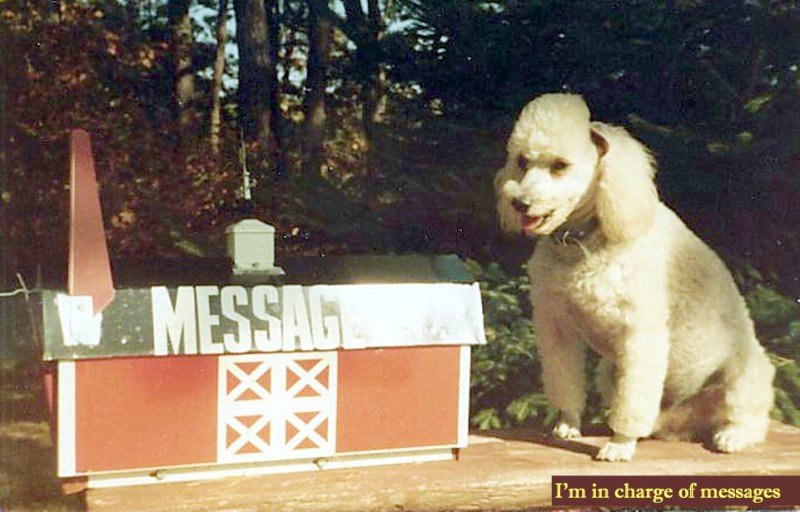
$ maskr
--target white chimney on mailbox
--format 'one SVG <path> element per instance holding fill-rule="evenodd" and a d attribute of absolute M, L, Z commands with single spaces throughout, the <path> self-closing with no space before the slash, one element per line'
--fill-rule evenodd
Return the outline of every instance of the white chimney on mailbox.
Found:
<path fill-rule="evenodd" d="M 227 240 L 227 252 L 233 263 L 233 271 L 234 275 L 255 274 L 280 275 L 284 273 L 282 269 L 275 266 L 275 227 L 255 219 L 244 219 L 229 226 L 225 231 Z"/>

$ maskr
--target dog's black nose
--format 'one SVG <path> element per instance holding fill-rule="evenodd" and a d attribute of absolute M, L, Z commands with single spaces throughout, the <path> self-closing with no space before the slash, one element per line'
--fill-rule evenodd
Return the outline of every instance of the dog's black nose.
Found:
<path fill-rule="evenodd" d="M 518 198 L 514 198 L 511 202 L 512 208 L 518 212 L 522 213 L 526 213 L 530 205 L 529 203 L 523 200 Z"/>

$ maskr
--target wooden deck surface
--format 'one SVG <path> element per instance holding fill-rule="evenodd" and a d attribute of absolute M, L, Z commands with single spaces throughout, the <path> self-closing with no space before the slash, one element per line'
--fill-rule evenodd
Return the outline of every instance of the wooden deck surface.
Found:
<path fill-rule="evenodd" d="M 228 479 L 187 483 L 174 483 L 110 489 L 88 490 L 84 496 L 86 509 L 94 511 L 135 512 L 172 511 L 176 512 L 315 511 L 417 511 L 517 510 L 550 505 L 550 480 L 552 475 L 729 475 L 800 474 L 800 430 L 776 423 L 771 430 L 767 443 L 740 454 L 732 455 L 714 453 L 698 444 L 647 440 L 640 443 L 635 460 L 630 463 L 608 463 L 592 461 L 592 456 L 606 438 L 590 437 L 574 441 L 554 441 L 532 431 L 512 430 L 470 436 L 470 448 L 462 451 L 459 461 L 438 462 Z"/>

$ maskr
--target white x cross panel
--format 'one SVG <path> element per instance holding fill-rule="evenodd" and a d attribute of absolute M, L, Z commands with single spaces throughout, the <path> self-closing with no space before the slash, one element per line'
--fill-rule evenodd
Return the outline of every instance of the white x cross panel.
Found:
<path fill-rule="evenodd" d="M 335 448 L 337 352 L 315 352 L 311 353 L 255 354 L 225 356 L 219 357 L 218 404 L 218 462 L 252 462 L 333 455 Z"/>
<path fill-rule="evenodd" d="M 253 392 L 257 396 L 265 400 L 269 399 L 269 391 L 259 380 L 269 371 L 270 367 L 268 360 L 263 362 L 245 360 L 244 362 L 257 364 L 254 369 L 248 372 L 234 362 L 226 367 L 230 375 L 227 377 L 233 376 L 239 380 L 239 384 L 227 393 L 226 400 L 233 402 L 240 398 L 246 392 Z"/>
<path fill-rule="evenodd" d="M 321 359 L 308 369 L 308 364 L 303 365 L 298 364 L 297 358 L 286 361 L 286 367 L 287 375 L 294 375 L 297 379 L 286 391 L 287 396 L 292 397 L 309 388 L 314 391 L 320 396 L 324 396 L 328 391 L 327 386 L 317 379 L 323 371 L 330 367 L 330 362 L 325 359 Z M 310 362 L 318 357 L 312 359 L 302 360 Z"/>
<path fill-rule="evenodd" d="M 248 427 L 235 417 L 228 419 L 227 426 L 240 435 L 225 449 L 232 454 L 236 454 L 242 450 L 248 443 L 252 444 L 252 447 L 258 450 L 256 453 L 264 455 L 271 453 L 270 447 L 264 439 L 258 435 L 266 428 L 270 420 L 267 416 L 260 417 Z"/>

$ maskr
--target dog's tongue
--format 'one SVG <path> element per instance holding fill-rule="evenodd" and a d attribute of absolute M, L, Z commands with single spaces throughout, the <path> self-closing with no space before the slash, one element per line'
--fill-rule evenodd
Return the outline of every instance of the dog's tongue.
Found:
<path fill-rule="evenodd" d="M 522 217 L 522 228 L 526 231 L 530 231 L 535 229 L 541 225 L 544 219 L 544 216 L 531 216 L 523 214 Z"/>

